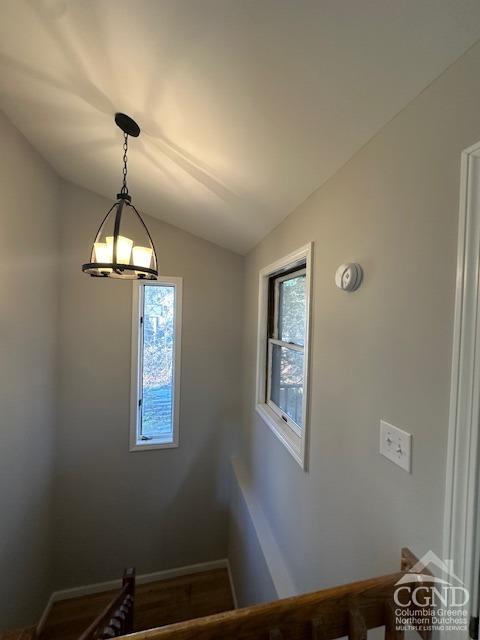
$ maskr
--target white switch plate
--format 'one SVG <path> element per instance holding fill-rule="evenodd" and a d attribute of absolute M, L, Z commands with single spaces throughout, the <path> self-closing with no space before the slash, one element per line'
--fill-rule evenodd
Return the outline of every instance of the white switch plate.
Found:
<path fill-rule="evenodd" d="M 409 473 L 411 472 L 412 435 L 382 420 L 380 421 L 380 453 L 388 459 L 396 464 Z"/>

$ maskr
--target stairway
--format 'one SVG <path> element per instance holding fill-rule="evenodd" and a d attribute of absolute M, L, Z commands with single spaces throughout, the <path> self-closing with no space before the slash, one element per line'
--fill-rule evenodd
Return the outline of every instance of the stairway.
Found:
<path fill-rule="evenodd" d="M 380 632 L 385 640 L 405 640 L 404 628 L 398 625 L 397 617 L 398 605 L 394 599 L 398 583 L 406 577 L 424 592 L 431 583 L 431 574 L 408 549 L 402 549 L 401 570 L 394 573 L 258 605 L 229 611 L 205 617 L 138 632 L 129 636 L 129 640 L 333 640 L 347 637 L 351 640 L 367 640 L 370 631 L 374 629 Z M 431 640 L 431 613 L 419 613 L 409 610 L 407 602 L 401 613 L 407 617 L 407 626 L 415 631 L 415 635 L 425 640 Z M 428 605 L 427 600 L 422 597 L 419 606 Z M 412 580 L 411 573 L 416 574 Z"/>
<path fill-rule="evenodd" d="M 122 587 L 116 590 L 61 601 L 54 604 L 46 621 L 36 636 L 29 629 L 0 635 L 0 640 L 104 640 L 127 635 L 130 640 L 330 640 L 347 637 L 351 640 L 367 640 L 369 630 L 382 628 L 384 640 L 404 640 L 403 627 L 397 627 L 398 607 L 404 606 L 400 614 L 407 617 L 407 627 L 417 630 L 417 635 L 425 640 L 431 640 L 431 613 L 410 611 L 408 601 L 403 606 L 393 599 L 399 583 L 412 582 L 421 594 L 432 584 L 432 575 L 408 549 L 402 549 L 401 570 L 394 573 L 240 609 L 235 609 L 227 569 L 218 569 L 135 586 L 135 571 L 131 569 L 125 572 Z M 416 603 L 421 607 L 428 604 L 428 592 L 423 601 Z"/>
<path fill-rule="evenodd" d="M 234 608 L 228 573 L 227 569 L 218 569 L 145 584 L 137 584 L 135 597 L 134 631 L 140 631 L 201 617 L 229 610 Z M 77 640 L 83 632 L 115 595 L 117 591 L 110 591 L 57 602 L 53 605 L 39 640 Z M 19 636 L 18 640 L 27 640 Z M 10 640 L 18 639 L 14 636 Z"/>

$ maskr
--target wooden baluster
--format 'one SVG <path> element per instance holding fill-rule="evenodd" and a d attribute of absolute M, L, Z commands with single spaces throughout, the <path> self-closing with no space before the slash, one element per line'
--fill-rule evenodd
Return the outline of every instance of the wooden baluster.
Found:
<path fill-rule="evenodd" d="M 395 604 L 391 601 L 387 601 L 385 604 L 385 640 L 404 640 L 404 630 L 400 629 L 397 629 L 396 621 L 395 608 Z"/>
<path fill-rule="evenodd" d="M 324 621 L 322 617 L 319 617 L 311 620 L 311 640 L 326 640 L 326 634 L 324 630 L 325 624 L 324 626 Z"/>
<path fill-rule="evenodd" d="M 121 634 L 119 635 L 125 635 L 126 633 L 126 616 L 124 612 L 120 606 L 115 613 L 114 618 L 118 620 L 121 627 Z"/>
<path fill-rule="evenodd" d="M 119 615 L 123 616 L 125 634 L 127 632 L 129 621 L 129 609 L 123 602 L 119 610 Z"/>
<path fill-rule="evenodd" d="M 117 637 L 123 635 L 123 626 L 121 618 L 117 615 L 117 612 L 115 612 L 111 621 L 110 622 L 110 626 L 115 629 Z"/>
<path fill-rule="evenodd" d="M 349 640 L 367 640 L 367 635 L 368 633 L 366 624 L 364 619 L 360 611 L 357 606 L 352 606 L 349 610 L 349 632 L 348 636 Z"/>

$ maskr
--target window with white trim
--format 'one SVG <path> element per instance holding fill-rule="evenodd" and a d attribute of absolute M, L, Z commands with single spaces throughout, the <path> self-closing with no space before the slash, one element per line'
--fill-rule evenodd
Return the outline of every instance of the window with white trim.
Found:
<path fill-rule="evenodd" d="M 133 293 L 132 336 L 132 368 L 130 450 L 136 450 L 169 448 L 178 446 L 181 323 L 182 278 L 160 278 L 155 281 L 135 281 Z"/>
<path fill-rule="evenodd" d="M 259 321 L 257 379 L 257 396 L 256 409 L 266 423 L 299 463 L 305 467 L 305 460 L 307 405 L 307 393 L 309 328 L 311 253 L 311 245 L 308 245 L 260 271 Z"/>

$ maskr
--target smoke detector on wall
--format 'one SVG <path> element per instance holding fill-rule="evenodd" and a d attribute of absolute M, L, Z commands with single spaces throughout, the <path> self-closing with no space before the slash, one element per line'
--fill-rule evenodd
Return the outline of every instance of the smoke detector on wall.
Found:
<path fill-rule="evenodd" d="M 352 292 L 358 289 L 363 279 L 363 271 L 361 266 L 356 263 L 347 263 L 341 265 L 337 270 L 335 276 L 335 283 L 337 287 L 345 291 Z"/>

